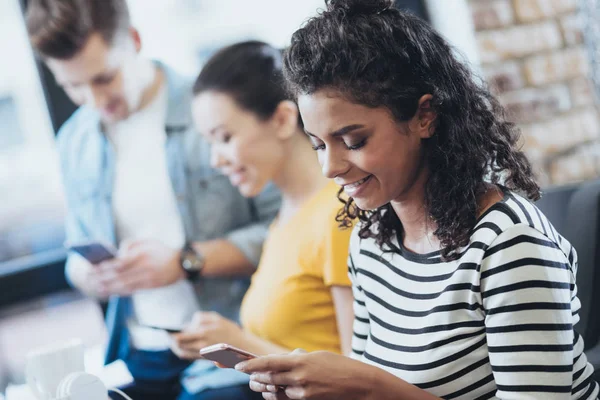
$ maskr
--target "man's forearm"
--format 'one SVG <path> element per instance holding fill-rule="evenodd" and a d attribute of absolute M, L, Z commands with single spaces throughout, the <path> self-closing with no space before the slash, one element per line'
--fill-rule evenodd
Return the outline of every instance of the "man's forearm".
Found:
<path fill-rule="evenodd" d="M 208 277 L 248 276 L 255 272 L 255 267 L 251 261 L 247 258 L 241 250 L 228 240 L 222 239 L 194 243 L 193 247 L 202 254 L 205 259 L 205 264 L 202 270 L 202 277 Z"/>

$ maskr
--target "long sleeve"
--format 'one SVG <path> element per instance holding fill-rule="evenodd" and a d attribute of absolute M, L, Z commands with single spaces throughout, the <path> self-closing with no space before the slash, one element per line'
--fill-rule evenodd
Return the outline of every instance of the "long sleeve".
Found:
<path fill-rule="evenodd" d="M 481 294 L 485 315 L 485 323 L 490 362 L 498 390 L 496 396 L 500 399 L 570 399 L 573 381 L 574 347 L 573 315 L 572 298 L 575 292 L 575 277 L 568 259 L 556 243 L 537 230 L 520 223 L 508 229 L 499 235 L 486 250 L 481 266 L 480 279 Z"/>
<path fill-rule="evenodd" d="M 75 243 L 89 238 L 82 225 L 77 214 L 77 209 L 72 191 L 74 186 L 70 181 L 70 168 L 69 157 L 71 157 L 69 145 L 69 125 L 67 124 L 58 134 L 57 146 L 60 157 L 60 168 L 67 205 L 65 224 L 65 243 Z M 85 269 L 91 267 L 87 261 L 75 254 L 68 253 L 65 267 L 65 276 L 69 284 L 91 296 L 90 290 L 85 286 Z"/>
<path fill-rule="evenodd" d="M 352 288 L 354 299 L 353 307 L 354 311 L 354 318 L 351 357 L 355 359 L 361 359 L 364 353 L 370 330 L 369 316 L 365 301 L 365 295 L 361 286 L 356 270 L 355 260 L 358 259 L 360 240 L 357 233 L 359 228 L 355 228 L 350 241 L 350 254 L 348 260 L 348 271 L 350 279 L 352 283 Z"/>
<path fill-rule="evenodd" d="M 87 270 L 93 268 L 87 261 L 77 254 L 71 253 L 67 255 L 67 259 L 65 265 L 65 276 L 69 285 L 76 288 L 89 296 L 96 296 L 96 295 L 86 281 Z M 73 212 L 68 211 L 65 223 L 66 233 L 66 241 L 74 243 L 85 238 L 85 236 L 79 228 L 79 224 Z"/>

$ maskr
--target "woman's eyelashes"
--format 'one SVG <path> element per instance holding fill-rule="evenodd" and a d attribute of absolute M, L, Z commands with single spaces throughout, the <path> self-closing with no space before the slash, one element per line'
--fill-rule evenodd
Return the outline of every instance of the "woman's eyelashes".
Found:
<path fill-rule="evenodd" d="M 348 144 L 346 145 L 349 150 L 357 150 L 365 146 L 367 140 L 365 139 L 363 139 L 361 140 L 355 144 Z"/>
<path fill-rule="evenodd" d="M 325 149 L 325 145 L 323 144 L 319 144 L 311 143 L 312 145 L 313 150 L 317 151 L 319 150 L 323 150 Z"/>
<path fill-rule="evenodd" d="M 348 150 L 353 150 L 351 151 L 357 150 L 365 146 L 367 140 L 365 139 L 364 139 L 354 144 L 348 144 L 344 142 L 344 144 Z M 312 146 L 313 150 L 317 151 L 326 149 L 325 148 L 325 144 L 323 143 L 316 143 L 312 142 Z"/>

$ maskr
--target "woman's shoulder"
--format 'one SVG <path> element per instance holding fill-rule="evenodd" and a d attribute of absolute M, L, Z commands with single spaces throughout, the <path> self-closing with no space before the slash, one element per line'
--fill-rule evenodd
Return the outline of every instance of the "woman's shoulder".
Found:
<path fill-rule="evenodd" d="M 527 199 L 514 192 L 504 189 L 504 195 L 503 199 L 489 207 L 478 219 L 471 236 L 470 244 L 477 243 L 487 247 L 498 241 L 500 237 L 510 236 L 511 232 L 521 236 L 527 235 L 537 237 L 543 237 L 548 241 L 560 248 L 568 255 L 571 250 L 571 245 L 555 228 L 551 222 L 537 206 Z"/>
<path fill-rule="evenodd" d="M 543 232 L 547 231 L 551 224 L 545 216 L 532 202 L 516 193 L 505 189 L 503 198 L 489 207 L 478 217 L 477 222 L 473 230 L 473 234 L 486 229 L 491 230 L 498 235 L 504 231 L 518 225 L 528 225 L 532 228 Z"/>

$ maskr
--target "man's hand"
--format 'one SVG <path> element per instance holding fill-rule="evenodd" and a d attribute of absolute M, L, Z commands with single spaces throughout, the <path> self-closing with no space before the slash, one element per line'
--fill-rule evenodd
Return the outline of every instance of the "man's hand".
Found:
<path fill-rule="evenodd" d="M 92 268 L 89 278 L 94 281 L 99 293 L 104 296 L 115 295 L 132 295 L 136 290 L 155 288 L 170 285 L 185 277 L 184 272 L 179 264 L 180 250 L 173 249 L 156 240 L 142 240 L 125 244 L 121 249 L 117 258 L 100 263 Z"/>
<path fill-rule="evenodd" d="M 173 341 L 171 348 L 174 353 L 179 357 L 183 359 L 196 359 L 201 358 L 199 353 L 202 348 L 219 343 L 226 343 L 238 347 L 244 347 L 244 333 L 241 327 L 232 321 L 225 318 L 214 312 L 196 312 L 191 322 L 181 333 L 172 335 Z"/>

